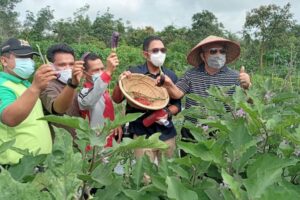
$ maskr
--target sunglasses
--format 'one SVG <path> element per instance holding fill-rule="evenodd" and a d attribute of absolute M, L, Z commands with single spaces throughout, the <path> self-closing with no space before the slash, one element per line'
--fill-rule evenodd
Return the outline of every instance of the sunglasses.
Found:
<path fill-rule="evenodd" d="M 209 49 L 209 51 L 210 55 L 214 55 L 218 53 L 219 51 L 219 54 L 226 54 L 226 50 L 223 48 L 213 48 Z"/>
<path fill-rule="evenodd" d="M 165 48 L 155 48 L 148 50 L 148 51 L 155 54 L 159 52 L 160 51 L 162 53 L 166 53 L 167 51 L 167 49 Z"/>

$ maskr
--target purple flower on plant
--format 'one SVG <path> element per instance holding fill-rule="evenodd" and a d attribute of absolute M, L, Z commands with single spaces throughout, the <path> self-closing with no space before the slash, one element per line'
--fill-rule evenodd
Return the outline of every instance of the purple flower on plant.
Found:
<path fill-rule="evenodd" d="M 237 117 L 244 118 L 246 117 L 246 114 L 242 108 L 238 110 L 237 110 L 235 114 Z"/>
<path fill-rule="evenodd" d="M 206 132 L 208 131 L 209 127 L 206 125 L 202 125 L 202 129 Z"/>

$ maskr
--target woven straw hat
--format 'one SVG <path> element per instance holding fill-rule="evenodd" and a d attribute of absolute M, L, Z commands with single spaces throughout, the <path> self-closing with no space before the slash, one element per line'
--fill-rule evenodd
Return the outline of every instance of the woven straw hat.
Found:
<path fill-rule="evenodd" d="M 158 110 L 163 108 L 166 107 L 169 102 L 169 96 L 167 91 L 165 88 L 156 86 L 156 80 L 148 76 L 142 74 L 132 73 L 130 78 L 124 78 L 124 77 L 119 80 L 119 85 L 122 92 L 125 96 L 127 99 L 128 103 L 134 106 L 134 107 L 146 109 L 151 110 Z"/>
<path fill-rule="evenodd" d="M 213 36 L 209 36 L 203 40 L 194 47 L 190 52 L 187 57 L 187 62 L 193 66 L 197 67 L 202 63 L 204 62 L 200 56 L 200 53 L 205 45 L 216 43 L 218 44 L 225 45 L 226 49 L 226 64 L 230 63 L 239 57 L 240 53 L 240 46 L 238 43 L 225 39 L 221 37 Z"/>

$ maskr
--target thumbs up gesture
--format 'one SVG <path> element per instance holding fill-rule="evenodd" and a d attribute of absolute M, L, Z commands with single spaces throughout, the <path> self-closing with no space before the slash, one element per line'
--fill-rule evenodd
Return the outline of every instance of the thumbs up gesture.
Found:
<path fill-rule="evenodd" d="M 251 85 L 251 83 L 249 73 L 248 75 L 245 71 L 245 67 L 243 65 L 240 70 L 239 76 L 240 86 L 244 89 L 248 89 Z"/>

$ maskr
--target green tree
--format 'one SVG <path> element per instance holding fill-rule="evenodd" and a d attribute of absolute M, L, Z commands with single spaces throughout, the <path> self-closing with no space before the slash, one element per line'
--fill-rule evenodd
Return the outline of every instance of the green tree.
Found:
<path fill-rule="evenodd" d="M 186 41 L 187 39 L 187 37 L 188 29 L 184 27 L 182 28 L 177 28 L 172 25 L 168 25 L 170 26 L 166 26 L 159 34 L 163 40 L 165 44 L 166 45 L 167 45 L 175 41 L 180 41 L 178 40 Z"/>
<path fill-rule="evenodd" d="M 109 9 L 107 9 L 107 10 L 104 14 L 100 16 L 99 13 L 92 25 L 92 33 L 91 31 L 92 36 L 99 39 L 99 40 L 104 42 L 107 46 L 108 48 L 110 45 L 112 32 L 115 31 L 117 31 L 123 35 L 123 34 L 125 31 L 125 27 L 121 19 L 114 20 L 114 15 L 109 12 Z"/>
<path fill-rule="evenodd" d="M 74 20 L 73 24 L 76 30 L 74 34 L 76 35 L 76 42 L 80 44 L 80 43 L 85 42 L 89 39 L 89 35 L 91 32 L 91 21 L 87 13 L 90 7 L 87 3 L 86 5 L 81 8 L 78 9 L 74 14 Z"/>
<path fill-rule="evenodd" d="M 29 40 L 33 40 L 36 41 L 41 40 L 47 36 L 50 36 L 52 33 L 52 20 L 54 19 L 53 10 L 50 9 L 50 6 L 45 6 L 47 7 L 43 8 L 38 12 L 36 18 L 34 15 L 31 11 L 27 11 L 27 14 L 26 19 L 24 25 L 24 29 L 22 32 L 23 37 L 24 37 Z"/>
<path fill-rule="evenodd" d="M 0 41 L 16 35 L 18 34 L 18 29 L 20 24 L 17 18 L 18 17 L 18 13 L 14 11 L 14 9 L 17 3 L 21 2 L 21 0 L 0 0 Z"/>
<path fill-rule="evenodd" d="M 149 26 L 144 27 L 146 28 L 139 28 L 135 29 L 131 27 L 129 27 L 127 33 L 127 37 L 126 37 L 128 45 L 137 47 L 141 47 L 145 38 L 151 35 L 154 35 L 155 33 L 155 29 Z"/>
<path fill-rule="evenodd" d="M 261 6 L 258 8 L 253 9 L 249 12 L 248 12 L 246 17 L 246 21 L 244 25 L 244 36 L 253 39 L 257 40 L 259 44 L 259 61 L 260 69 L 263 70 L 264 64 L 264 57 L 267 53 L 268 49 L 277 48 L 281 46 L 283 41 L 290 37 L 289 36 L 288 32 L 295 23 L 291 16 L 293 16 L 290 11 L 291 4 L 289 3 L 282 7 L 273 4 L 265 6 Z"/>
<path fill-rule="evenodd" d="M 202 12 L 194 14 L 192 17 L 192 28 L 191 28 L 189 33 L 189 37 L 188 37 L 193 45 L 198 43 L 201 40 L 210 35 L 223 36 L 224 27 L 222 23 L 218 22 L 218 20 L 216 16 L 211 12 L 207 10 L 203 10 Z"/>

